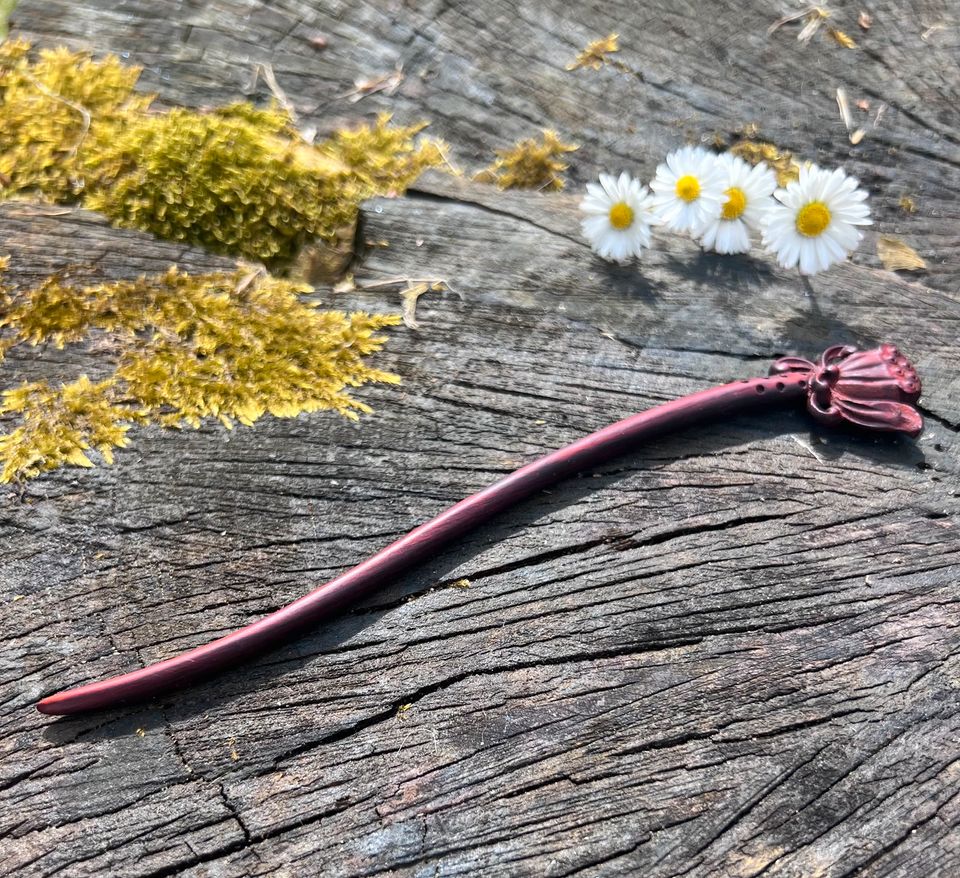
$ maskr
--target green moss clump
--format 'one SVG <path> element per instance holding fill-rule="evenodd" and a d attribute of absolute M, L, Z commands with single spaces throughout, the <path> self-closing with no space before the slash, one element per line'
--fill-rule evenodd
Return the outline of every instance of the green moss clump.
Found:
<path fill-rule="evenodd" d="M 99 451 L 107 463 L 113 463 L 113 448 L 126 446 L 128 442 L 126 435 L 133 419 L 129 410 L 115 401 L 116 387 L 113 381 L 94 383 L 82 375 L 78 380 L 55 388 L 44 382 L 33 382 L 4 392 L 0 402 L 0 414 L 14 414 L 19 416 L 19 425 L 9 433 L 0 434 L 0 482 L 32 477 L 66 464 L 85 467 L 94 466 L 86 452 L 91 449 Z"/>
<path fill-rule="evenodd" d="M 0 195 L 37 194 L 56 202 L 76 201 L 85 189 L 84 155 L 101 130 L 119 130 L 124 118 L 145 112 L 150 102 L 148 97 L 134 96 L 133 91 L 140 70 L 123 67 L 114 55 L 97 62 L 63 48 L 41 51 L 35 64 L 28 60 L 29 44 L 21 41 L 0 43 Z"/>
<path fill-rule="evenodd" d="M 413 139 L 425 127 L 425 123 L 407 127 L 389 126 L 389 114 L 381 114 L 374 125 L 342 130 L 335 133 L 324 149 L 345 165 L 354 179 L 363 198 L 378 194 L 393 196 L 401 194 L 427 168 L 446 164 L 442 143 L 435 140 L 425 140 L 418 143 Z"/>
<path fill-rule="evenodd" d="M 401 193 L 425 168 L 444 162 L 441 144 L 415 139 L 423 126 L 393 127 L 387 115 L 315 146 L 303 140 L 284 109 L 237 104 L 210 112 L 181 109 L 154 111 L 151 97 L 134 93 L 139 71 L 110 56 L 100 60 L 62 49 L 40 51 L 33 60 L 26 42 L 0 43 L 0 197 L 33 197 L 100 210 L 118 224 L 263 263 L 274 271 L 314 262 L 325 245 L 338 252 L 346 230 L 355 225 L 360 201 L 373 195 Z M 65 464 L 89 466 L 91 448 L 110 463 L 113 449 L 127 444 L 129 430 L 139 423 L 198 427 L 206 417 L 250 425 L 265 414 L 286 417 L 328 409 L 353 419 L 370 409 L 350 395 L 350 389 L 371 382 L 396 382 L 397 378 L 366 363 L 385 341 L 377 330 L 399 322 L 399 317 L 321 311 L 302 302 L 296 283 L 246 271 L 189 276 L 173 270 L 159 277 L 83 287 L 56 276 L 27 291 L 3 286 L 5 259 L 0 257 L 0 361 L 14 345 L 49 343 L 60 347 L 85 341 L 94 332 L 112 337 L 113 373 L 95 384 L 85 376 L 56 387 L 40 381 L 4 391 L 0 403 L 9 431 L 0 435 L 0 481 L 28 478 Z"/>
<path fill-rule="evenodd" d="M 739 129 L 740 137 L 731 145 L 727 146 L 727 140 L 718 136 L 715 140 L 718 148 L 728 148 L 731 153 L 740 157 L 753 165 L 763 162 L 773 169 L 777 177 L 778 184 L 782 187 L 799 178 L 800 165 L 790 151 L 780 148 L 773 143 L 760 138 L 759 126 L 755 123 L 748 123 Z"/>
<path fill-rule="evenodd" d="M 583 68 L 587 68 L 597 71 L 610 62 L 609 55 L 619 52 L 619 34 L 611 33 L 605 37 L 590 42 L 576 57 L 573 61 L 566 66 L 566 70 L 573 71 Z"/>
<path fill-rule="evenodd" d="M 99 182 L 83 200 L 86 207 L 104 213 L 119 225 L 147 230 L 163 238 L 189 242 L 219 253 L 237 254 L 275 266 L 287 264 L 309 240 L 333 236 L 337 227 L 353 220 L 358 199 L 342 196 L 357 187 L 343 164 L 292 138 L 287 117 L 279 110 L 246 115 L 227 111 L 202 115 L 190 110 L 174 109 L 167 113 L 145 117 L 85 155 L 84 169 L 88 177 Z"/>
<path fill-rule="evenodd" d="M 525 139 L 508 149 L 496 151 L 497 157 L 493 164 L 475 175 L 475 180 L 496 184 L 500 189 L 517 188 L 558 191 L 564 188 L 565 182 L 562 175 L 569 165 L 563 160 L 564 154 L 577 150 L 578 146 L 562 142 L 554 131 L 544 130 L 541 141 L 534 138 Z"/>
<path fill-rule="evenodd" d="M 62 203 L 78 203 L 103 213 L 119 225 L 149 231 L 161 237 L 195 244 L 215 252 L 261 261 L 273 270 L 285 269 L 309 242 L 335 243 L 338 231 L 355 222 L 361 200 L 373 195 L 401 193 L 424 169 L 444 162 L 440 144 L 414 140 L 423 126 L 393 127 L 385 115 L 372 124 L 345 131 L 316 146 L 305 142 L 282 107 L 258 109 L 244 103 L 206 113 L 181 108 L 153 113 L 150 98 L 133 92 L 140 70 L 123 67 L 113 55 L 100 60 L 62 49 L 43 51 L 31 62 L 27 43 L 0 44 L 0 197 L 31 195 Z"/>
<path fill-rule="evenodd" d="M 236 421 L 249 426 L 265 414 L 289 418 L 304 412 L 332 410 L 352 419 L 371 409 L 351 396 L 349 390 L 369 382 L 397 383 L 397 376 L 369 366 L 366 361 L 387 340 L 377 331 L 400 322 L 399 316 L 323 311 L 301 301 L 305 287 L 256 272 L 222 272 L 191 276 L 173 269 L 157 277 L 80 287 L 53 277 L 31 290 L 19 291 L 0 285 L 0 355 L 17 344 L 53 343 L 59 347 L 85 339 L 94 330 L 110 334 L 116 342 L 113 374 L 97 384 L 84 377 L 56 388 L 44 383 L 25 384 L 3 393 L 0 414 L 15 415 L 14 428 L 0 436 L 0 482 L 28 478 L 67 464 L 91 466 L 87 451 L 95 448 L 109 464 L 113 448 L 126 446 L 128 430 L 137 423 L 199 427 L 205 418 L 217 418 L 229 428 Z"/>

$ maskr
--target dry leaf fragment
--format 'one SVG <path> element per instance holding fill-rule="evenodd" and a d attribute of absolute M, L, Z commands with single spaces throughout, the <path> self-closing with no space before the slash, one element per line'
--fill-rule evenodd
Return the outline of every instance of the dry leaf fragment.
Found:
<path fill-rule="evenodd" d="M 810 21 L 814 19 L 818 21 L 828 17 L 829 13 L 821 7 L 813 5 L 792 13 L 790 13 L 782 17 L 769 26 L 767 30 L 767 36 L 771 35 L 777 30 L 785 24 L 805 18 L 808 18 L 807 28 L 810 26 Z"/>
<path fill-rule="evenodd" d="M 856 145 L 860 143 L 865 135 L 866 131 L 862 128 L 859 128 L 855 131 L 849 134 L 849 140 L 852 145 Z"/>
<path fill-rule="evenodd" d="M 441 278 L 413 278 L 406 276 L 395 276 L 370 282 L 366 282 L 358 285 L 358 289 L 367 290 L 380 289 L 389 286 L 393 286 L 404 285 L 405 288 L 414 284 L 425 283 L 429 285 L 435 291 L 439 291 L 445 288 L 452 291 L 452 289 L 447 281 Z"/>
<path fill-rule="evenodd" d="M 862 98 L 856 101 L 856 106 L 861 110 L 865 111 L 869 110 L 870 106 L 869 100 Z"/>
<path fill-rule="evenodd" d="M 528 138 L 520 141 L 511 148 L 496 150 L 496 158 L 493 164 L 477 173 L 473 178 L 479 182 L 492 183 L 502 189 L 517 188 L 558 191 L 564 188 L 565 184 L 562 174 L 569 166 L 563 158 L 564 154 L 578 149 L 578 145 L 562 142 L 556 132 L 551 130 L 544 130 L 542 139 Z"/>
<path fill-rule="evenodd" d="M 845 89 L 838 87 L 836 91 L 836 98 L 842 121 L 848 131 L 853 127 L 853 119 Z"/>
<path fill-rule="evenodd" d="M 915 213 L 917 208 L 915 200 L 909 195 L 903 195 L 899 201 L 899 207 L 903 212 L 911 214 Z"/>
<path fill-rule="evenodd" d="M 800 167 L 790 151 L 781 149 L 771 142 L 755 139 L 755 134 L 734 144 L 729 151 L 733 154 L 742 158 L 750 164 L 755 165 L 762 161 L 772 168 L 776 174 L 779 186 L 784 187 L 790 182 L 799 178 Z M 752 133 L 756 131 L 755 126 L 751 126 L 744 131 Z"/>
<path fill-rule="evenodd" d="M 862 30 L 868 30 L 872 24 L 872 16 L 865 10 L 860 10 L 858 17 L 858 24 Z"/>
<path fill-rule="evenodd" d="M 946 25 L 942 23 L 937 23 L 927 28 L 921 35 L 921 41 L 928 42 L 929 37 L 935 32 L 946 29 Z"/>
<path fill-rule="evenodd" d="M 805 23 L 797 36 L 797 40 L 805 45 L 810 42 L 825 21 L 829 18 L 831 13 L 825 6 L 817 5 L 812 5 L 793 13 L 788 14 L 779 19 L 768 28 L 767 32 L 769 36 L 785 24 L 803 19 Z M 852 49 L 856 48 L 856 43 L 850 36 L 840 29 L 831 26 L 827 28 L 827 32 L 837 43 L 845 48 Z"/>
<path fill-rule="evenodd" d="M 877 241 L 877 253 L 883 265 L 887 270 L 894 271 L 902 270 L 909 271 L 926 269 L 926 263 L 913 248 L 900 239 L 893 236 L 880 236 Z"/>
<path fill-rule="evenodd" d="M 392 96 L 400 86 L 404 78 L 402 63 L 391 72 L 378 77 L 354 80 L 354 89 L 337 96 L 341 98 L 348 98 L 353 104 L 370 95 L 382 92 L 388 96 Z"/>
<path fill-rule="evenodd" d="M 825 19 L 829 16 L 829 12 L 825 9 L 821 7 L 814 7 L 810 12 L 807 18 L 807 23 L 797 36 L 797 40 L 803 44 L 808 44 Z"/>
<path fill-rule="evenodd" d="M 66 216 L 75 212 L 75 208 L 47 208 L 42 205 L 27 205 L 25 210 L 9 210 L 5 215 L 17 218 L 52 217 Z"/>
<path fill-rule="evenodd" d="M 402 304 L 402 318 L 405 325 L 409 328 L 415 330 L 420 329 L 419 324 L 416 319 L 416 310 L 418 301 L 421 296 L 430 291 L 431 287 L 426 283 L 417 283 L 400 292 Z"/>
<path fill-rule="evenodd" d="M 344 278 L 333 286 L 332 291 L 335 294 L 341 294 L 353 292 L 357 289 L 353 273 L 348 273 Z"/>
<path fill-rule="evenodd" d="M 294 105 L 280 86 L 277 80 L 271 63 L 263 63 L 257 68 L 262 75 L 271 93 L 277 101 L 287 112 L 292 122 L 297 123 L 298 117 Z"/>
<path fill-rule="evenodd" d="M 846 33 L 836 28 L 830 27 L 828 29 L 829 35 L 841 46 L 848 49 L 855 49 L 857 46 L 856 42 Z"/>
<path fill-rule="evenodd" d="M 609 62 L 606 56 L 619 51 L 618 41 L 619 35 L 611 32 L 607 37 L 595 40 L 590 43 L 578 54 L 574 60 L 566 66 L 566 70 L 571 71 L 587 67 L 598 71 L 605 64 Z"/>

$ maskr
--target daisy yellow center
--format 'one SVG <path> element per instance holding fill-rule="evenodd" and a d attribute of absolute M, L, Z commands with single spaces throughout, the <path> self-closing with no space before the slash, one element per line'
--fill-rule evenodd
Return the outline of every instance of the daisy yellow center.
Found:
<path fill-rule="evenodd" d="M 634 212 L 632 208 L 624 202 L 618 202 L 611 207 L 609 213 L 609 221 L 612 227 L 618 230 L 623 230 L 627 228 L 632 224 L 634 216 Z"/>
<path fill-rule="evenodd" d="M 736 220 L 744 213 L 747 201 L 745 194 L 742 189 L 736 187 L 732 187 L 725 190 L 726 200 L 722 208 L 722 218 L 725 220 Z"/>
<path fill-rule="evenodd" d="M 675 188 L 676 194 L 679 198 L 688 203 L 697 199 L 700 194 L 700 184 L 696 177 L 689 175 L 684 175 L 677 180 Z"/>
<path fill-rule="evenodd" d="M 799 233 L 807 237 L 817 237 L 827 228 L 831 220 L 831 213 L 827 205 L 820 201 L 813 201 L 803 206 L 798 212 L 795 221 L 796 228 Z"/>

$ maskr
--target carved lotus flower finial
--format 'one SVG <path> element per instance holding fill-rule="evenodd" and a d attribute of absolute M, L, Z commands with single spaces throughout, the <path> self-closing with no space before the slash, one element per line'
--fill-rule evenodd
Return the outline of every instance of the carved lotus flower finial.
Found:
<path fill-rule="evenodd" d="M 893 344 L 884 344 L 874 350 L 861 351 L 851 346 L 838 345 L 828 348 L 816 364 L 796 356 L 778 359 L 771 368 L 771 374 L 807 373 L 808 409 L 815 418 L 824 424 L 837 425 L 845 422 L 871 429 L 885 431 L 900 431 L 916 437 L 922 430 L 922 419 L 915 406 L 921 392 L 921 382 L 913 365 Z"/>

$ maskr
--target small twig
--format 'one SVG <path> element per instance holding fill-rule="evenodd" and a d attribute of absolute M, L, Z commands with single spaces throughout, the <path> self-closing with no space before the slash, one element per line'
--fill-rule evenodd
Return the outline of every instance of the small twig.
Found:
<path fill-rule="evenodd" d="M 767 36 L 771 35 L 781 27 L 786 24 L 811 16 L 810 20 L 801 31 L 797 38 L 800 42 L 807 43 L 819 27 L 821 22 L 830 15 L 823 5 L 811 5 L 796 12 L 785 15 L 768 27 Z"/>
<path fill-rule="evenodd" d="M 840 86 L 836 92 L 836 97 L 838 106 L 842 120 L 847 130 L 850 143 L 856 145 L 861 142 L 866 133 L 864 128 L 858 127 L 855 131 L 851 131 L 854 125 L 854 121 L 845 90 Z"/>
<path fill-rule="evenodd" d="M 887 105 L 885 104 L 881 104 L 877 111 L 874 119 L 871 126 L 875 129 L 879 126 L 881 119 L 887 109 Z"/>
<path fill-rule="evenodd" d="M 257 69 L 261 72 L 266 83 L 273 96 L 288 114 L 293 123 L 297 125 L 298 119 L 298 115 L 293 104 L 289 99 L 277 81 L 271 63 L 263 63 L 257 65 Z"/>
<path fill-rule="evenodd" d="M 250 271 L 237 285 L 234 292 L 238 296 L 242 294 L 255 281 L 266 274 L 265 267 L 259 266 Z"/>
<path fill-rule="evenodd" d="M 297 126 L 299 122 L 299 117 L 294 105 L 277 81 L 274 71 L 270 63 L 259 63 L 254 65 L 251 80 L 245 89 L 245 93 L 252 94 L 256 88 L 258 80 L 261 75 L 274 98 L 288 115 L 292 123 Z M 301 137 L 307 144 L 313 145 L 317 132 L 315 125 L 297 130 Z"/>
<path fill-rule="evenodd" d="M 363 284 L 357 284 L 356 289 L 369 290 L 391 286 L 404 285 L 404 289 L 400 293 L 402 305 L 402 318 L 405 325 L 409 328 L 415 330 L 420 328 L 416 316 L 416 309 L 419 298 L 426 293 L 432 291 L 439 291 L 445 289 L 458 295 L 444 278 L 412 278 L 399 276 Z"/>
<path fill-rule="evenodd" d="M 791 22 L 801 19 L 810 14 L 816 11 L 818 7 L 814 5 L 805 8 L 797 12 L 788 14 L 782 17 L 769 26 L 767 30 L 767 36 L 771 35 L 784 25 Z"/>
<path fill-rule="evenodd" d="M 798 437 L 796 435 L 790 434 L 790 438 L 797 444 L 812 455 L 819 463 L 824 463 L 825 459 L 818 454 L 811 445 L 803 441 Z"/>
<path fill-rule="evenodd" d="M 354 88 L 336 96 L 338 99 L 349 98 L 351 102 L 355 103 L 370 95 L 382 92 L 388 96 L 392 96 L 403 81 L 404 77 L 402 64 L 398 64 L 394 71 L 373 79 L 355 80 Z"/>
<path fill-rule="evenodd" d="M 800 277 L 801 284 L 811 305 L 813 313 L 819 314 L 821 311 L 813 288 L 808 275 L 801 274 Z"/>
<path fill-rule="evenodd" d="M 402 304 L 402 318 L 405 325 L 412 330 L 417 330 L 421 327 L 416 319 L 416 310 L 419 298 L 426 293 L 435 288 L 425 283 L 419 283 L 411 286 L 401 292 L 400 296 Z"/>
<path fill-rule="evenodd" d="M 417 278 L 402 276 L 397 276 L 367 283 L 361 283 L 356 285 L 358 289 L 365 290 L 370 290 L 403 284 L 409 286 L 424 283 L 430 285 L 442 285 L 451 292 L 455 292 L 446 279 L 440 278 Z"/>
<path fill-rule="evenodd" d="M 853 120 L 846 93 L 842 87 L 838 87 L 836 91 L 836 99 L 842 120 L 848 132 L 853 126 Z"/>
<path fill-rule="evenodd" d="M 797 40 L 803 44 L 809 43 L 823 22 L 829 14 L 825 10 L 819 7 L 815 7 L 807 23 L 797 36 Z"/>
<path fill-rule="evenodd" d="M 74 208 L 58 208 L 32 205 L 23 210 L 11 210 L 6 213 L 7 216 L 18 218 L 51 217 L 65 216 L 73 213 Z M 9 185 L 8 181 L 5 185 Z"/>
<path fill-rule="evenodd" d="M 928 42 L 929 37 L 934 33 L 941 30 L 945 30 L 947 26 L 942 23 L 937 23 L 925 29 L 921 35 L 921 41 Z"/>
<path fill-rule="evenodd" d="M 88 132 L 92 122 L 91 113 L 83 106 L 52 91 L 30 73 L 24 72 L 23 74 L 42 94 L 67 106 L 81 115 L 83 122 L 81 133 L 75 145 L 67 152 L 71 155 L 76 155 Z"/>

